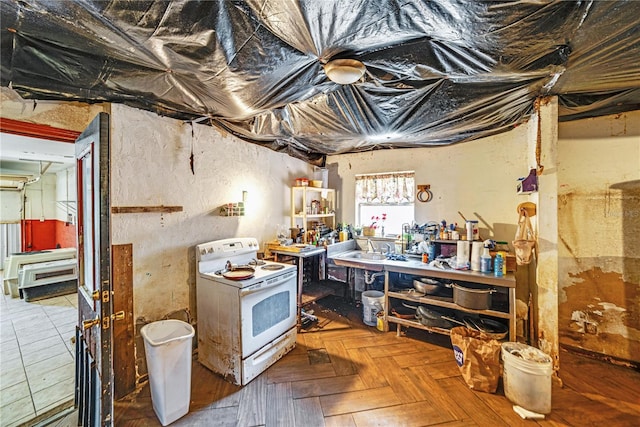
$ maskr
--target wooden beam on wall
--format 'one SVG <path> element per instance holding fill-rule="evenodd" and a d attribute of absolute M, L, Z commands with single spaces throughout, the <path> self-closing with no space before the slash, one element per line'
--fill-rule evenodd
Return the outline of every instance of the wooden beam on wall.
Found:
<path fill-rule="evenodd" d="M 183 211 L 183 206 L 165 206 L 161 205 L 159 206 L 123 206 L 119 207 L 115 206 L 111 208 L 112 214 L 133 213 L 151 213 L 155 212 L 166 213 L 179 212 Z"/>
<path fill-rule="evenodd" d="M 123 310 L 125 314 L 125 320 L 113 321 L 113 353 L 114 375 L 114 398 L 119 399 L 134 391 L 136 386 L 135 369 L 135 348 L 134 344 L 135 330 L 133 315 L 133 249 L 132 244 L 123 244 L 119 245 L 112 245 L 113 269 L 112 273 L 113 307 L 114 314 Z"/>

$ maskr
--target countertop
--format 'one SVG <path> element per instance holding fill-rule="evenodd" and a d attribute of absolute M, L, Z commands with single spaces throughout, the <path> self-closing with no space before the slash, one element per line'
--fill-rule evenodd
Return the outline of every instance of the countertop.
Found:
<path fill-rule="evenodd" d="M 511 288 L 515 288 L 516 284 L 515 276 L 511 273 L 501 276 L 496 276 L 492 273 L 483 273 L 476 271 L 467 270 L 445 269 L 430 266 L 420 260 L 410 258 L 406 261 L 392 260 L 386 260 L 372 261 L 368 260 L 364 262 L 356 260 L 351 261 L 341 257 L 352 251 L 344 251 L 327 256 L 335 262 L 335 258 L 340 258 L 340 265 L 352 263 L 351 267 L 363 269 L 367 269 L 367 264 L 372 267 L 371 270 L 380 271 L 385 271 L 409 274 L 419 276 L 426 276 L 446 279 L 467 281 L 477 283 L 504 287 Z"/>

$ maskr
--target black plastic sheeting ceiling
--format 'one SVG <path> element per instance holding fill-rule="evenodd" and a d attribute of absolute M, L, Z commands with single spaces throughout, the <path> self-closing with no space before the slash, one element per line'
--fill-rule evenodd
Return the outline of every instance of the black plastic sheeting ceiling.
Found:
<path fill-rule="evenodd" d="M 504 131 L 528 119 L 538 96 L 559 95 L 561 120 L 640 109 L 640 1 L 490 1 L 450 0 L 416 1 L 388 0 L 106 1 L 21 1 L 1 0 L 1 85 L 12 87 L 25 98 L 119 102 L 175 118 L 218 126 L 243 139 L 321 165 L 326 155 L 384 148 L 420 147 L 461 142 Z M 366 66 L 365 76 L 353 85 L 339 85 L 327 79 L 322 64 L 337 58 L 360 59 Z"/>

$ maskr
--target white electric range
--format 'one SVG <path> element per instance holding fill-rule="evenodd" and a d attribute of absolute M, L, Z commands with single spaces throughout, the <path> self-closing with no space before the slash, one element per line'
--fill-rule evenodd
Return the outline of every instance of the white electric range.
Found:
<path fill-rule="evenodd" d="M 297 266 L 256 259 L 259 246 L 256 239 L 244 237 L 218 240 L 197 245 L 196 250 L 198 272 L 196 279 L 198 353 L 200 363 L 236 385 L 245 385 L 295 347 L 296 338 L 297 292 Z"/>

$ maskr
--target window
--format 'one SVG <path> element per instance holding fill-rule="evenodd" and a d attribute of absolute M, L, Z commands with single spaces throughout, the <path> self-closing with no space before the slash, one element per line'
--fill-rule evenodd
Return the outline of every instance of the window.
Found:
<path fill-rule="evenodd" d="M 361 175 L 356 175 L 355 179 L 356 195 L 356 221 L 359 226 L 370 226 L 376 221 L 376 235 L 381 235 L 383 227 L 385 236 L 390 235 L 400 235 L 402 231 L 402 224 L 411 224 L 414 219 L 414 206 L 415 180 L 413 171 L 405 171 L 403 172 L 395 172 Z"/>

